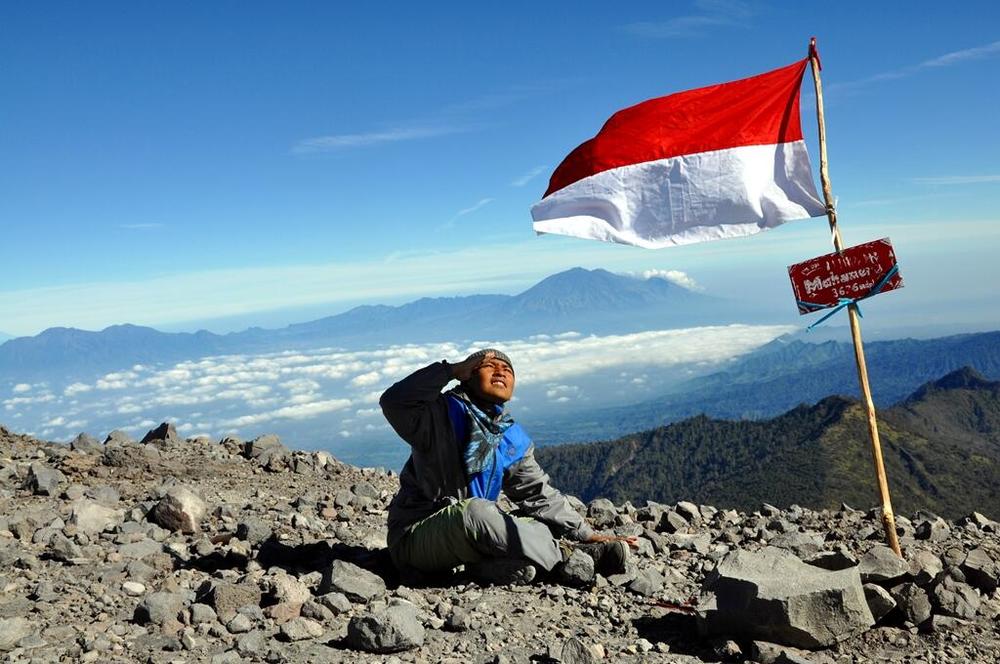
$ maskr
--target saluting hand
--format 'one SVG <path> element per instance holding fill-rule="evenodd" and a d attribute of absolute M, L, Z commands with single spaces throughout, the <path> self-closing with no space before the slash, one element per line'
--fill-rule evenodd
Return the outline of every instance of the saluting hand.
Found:
<path fill-rule="evenodd" d="M 452 377 L 461 382 L 468 380 L 479 366 L 495 357 L 493 351 L 489 351 L 483 355 L 475 357 L 471 355 L 461 362 L 450 365 L 452 372 Z"/>

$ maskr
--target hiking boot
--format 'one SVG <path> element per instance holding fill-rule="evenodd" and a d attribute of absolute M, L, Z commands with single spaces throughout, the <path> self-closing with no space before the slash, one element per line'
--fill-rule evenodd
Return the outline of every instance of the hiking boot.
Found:
<path fill-rule="evenodd" d="M 527 585 L 533 581 L 537 573 L 536 567 L 524 560 L 500 558 L 487 559 L 477 563 L 467 564 L 466 568 L 476 581 L 487 584 L 496 585 Z"/>
<path fill-rule="evenodd" d="M 583 543 L 577 545 L 578 548 L 594 559 L 596 572 L 606 577 L 616 574 L 624 573 L 630 556 L 628 544 L 623 541 L 614 540 L 610 541 Z"/>

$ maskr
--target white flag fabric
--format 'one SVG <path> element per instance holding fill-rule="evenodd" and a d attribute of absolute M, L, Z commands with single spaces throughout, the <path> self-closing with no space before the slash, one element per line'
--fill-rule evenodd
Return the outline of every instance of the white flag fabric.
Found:
<path fill-rule="evenodd" d="M 823 216 L 826 210 L 816 191 L 800 123 L 799 98 L 802 78 L 808 62 L 807 58 L 789 66 L 746 79 L 677 93 L 641 103 L 613 114 L 597 135 L 572 151 L 553 173 L 543 199 L 531 208 L 535 231 L 655 248 L 750 235 L 795 219 Z"/>

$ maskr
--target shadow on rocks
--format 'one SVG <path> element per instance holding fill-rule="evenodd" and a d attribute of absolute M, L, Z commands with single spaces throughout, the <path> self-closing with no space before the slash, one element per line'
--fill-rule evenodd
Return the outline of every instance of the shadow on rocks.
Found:
<path fill-rule="evenodd" d="M 257 562 L 264 568 L 279 567 L 294 575 L 300 575 L 318 571 L 323 572 L 336 560 L 346 561 L 368 570 L 381 577 L 389 587 L 399 586 L 398 576 L 386 549 L 371 549 L 339 543 L 332 543 L 324 541 L 294 545 L 282 543 L 273 536 L 261 544 L 256 557 Z"/>
<path fill-rule="evenodd" d="M 633 625 L 641 637 L 654 644 L 661 642 L 668 644 L 671 653 L 696 657 L 706 662 L 715 662 L 722 661 L 710 641 L 699 636 L 695 616 L 690 614 L 682 613 L 668 613 L 661 617 L 644 616 L 633 620 Z"/>

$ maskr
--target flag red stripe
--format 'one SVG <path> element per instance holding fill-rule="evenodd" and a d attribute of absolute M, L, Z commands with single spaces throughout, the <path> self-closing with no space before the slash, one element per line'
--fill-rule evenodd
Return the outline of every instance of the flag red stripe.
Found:
<path fill-rule="evenodd" d="M 799 111 L 799 91 L 808 58 L 791 65 L 749 78 L 681 92 L 649 100 L 615 113 L 605 124 L 597 135 L 574 149 L 553 172 L 545 196 L 592 175 L 622 166 L 690 154 L 753 145 L 778 144 L 802 139 Z"/>

